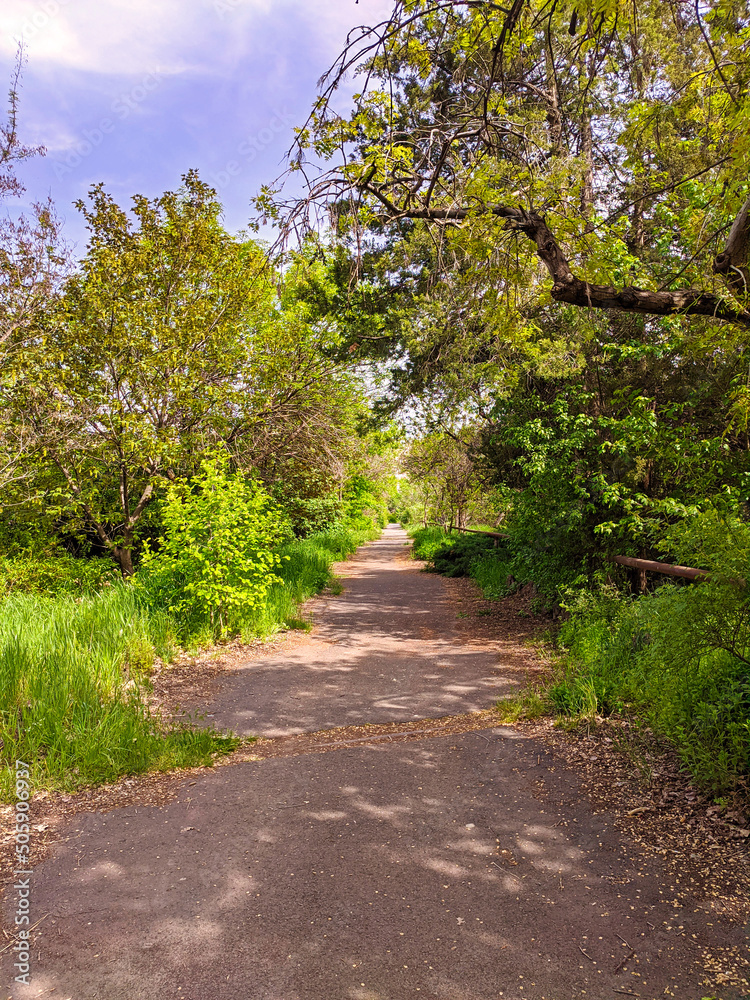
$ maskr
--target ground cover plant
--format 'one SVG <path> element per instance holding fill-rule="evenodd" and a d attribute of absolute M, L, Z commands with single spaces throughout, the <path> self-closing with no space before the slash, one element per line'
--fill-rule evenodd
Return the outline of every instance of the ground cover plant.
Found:
<path fill-rule="evenodd" d="M 557 636 L 558 660 L 546 685 L 540 691 L 523 693 L 518 704 L 501 706 L 506 716 L 527 717 L 549 713 L 570 724 L 595 724 L 599 717 L 622 716 L 670 743 L 697 784 L 717 796 L 747 795 L 750 779 L 750 599 L 746 576 L 750 558 L 750 527 L 741 519 L 709 509 L 665 533 L 662 547 L 685 563 L 707 569 L 708 577 L 697 583 L 665 582 L 643 595 L 631 595 L 623 583 L 581 581 L 560 591 L 564 614 Z M 511 534 L 498 550 L 473 544 L 465 536 L 432 527 L 412 530 L 415 557 L 428 560 L 435 572 L 473 576 L 488 598 L 501 597 L 516 585 L 513 574 L 518 571 Z"/>
<path fill-rule="evenodd" d="M 456 531 L 450 532 L 438 526 L 424 528 L 410 527 L 409 533 L 413 540 L 413 553 L 416 558 L 427 561 L 432 570 L 450 577 L 469 576 L 477 581 L 485 597 L 498 598 L 510 592 L 515 585 L 513 560 L 505 540 L 479 534 L 466 534 Z"/>

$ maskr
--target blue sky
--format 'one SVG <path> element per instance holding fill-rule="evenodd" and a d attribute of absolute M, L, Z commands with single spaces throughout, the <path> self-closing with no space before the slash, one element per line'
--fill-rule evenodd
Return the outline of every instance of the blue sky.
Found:
<path fill-rule="evenodd" d="M 251 214 L 250 200 L 262 184 L 273 180 L 283 169 L 283 157 L 293 138 L 293 126 L 302 124 L 317 93 L 317 81 L 342 48 L 347 32 L 357 25 L 377 23 L 392 11 L 391 0 L 256 0 L 3 0 L 0 12 L 0 61 L 9 81 L 17 40 L 23 37 L 27 58 L 21 89 L 20 121 L 23 140 L 46 145 L 47 155 L 20 166 L 19 175 L 26 185 L 28 203 L 51 195 L 65 221 L 65 234 L 82 251 L 86 233 L 73 202 L 99 181 L 124 205 L 134 193 L 153 196 L 178 186 L 181 174 L 194 167 L 216 188 L 225 207 L 225 223 L 232 232 L 243 227 Z"/>

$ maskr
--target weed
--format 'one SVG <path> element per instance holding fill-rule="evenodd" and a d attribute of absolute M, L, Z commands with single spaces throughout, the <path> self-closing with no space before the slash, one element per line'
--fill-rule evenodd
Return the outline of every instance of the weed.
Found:
<path fill-rule="evenodd" d="M 549 714 L 549 701 L 545 693 L 537 688 L 529 687 L 516 694 L 502 699 L 496 703 L 495 707 L 503 721 L 514 722 L 521 720 L 534 720 Z"/>
<path fill-rule="evenodd" d="M 313 624 L 311 621 L 297 617 L 292 617 L 286 619 L 284 624 L 288 629 L 309 632 L 313 629 Z"/>

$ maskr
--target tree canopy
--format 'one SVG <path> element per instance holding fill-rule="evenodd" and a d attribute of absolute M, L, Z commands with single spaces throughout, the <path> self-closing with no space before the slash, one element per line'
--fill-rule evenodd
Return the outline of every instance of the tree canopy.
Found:
<path fill-rule="evenodd" d="M 545 0 L 515 0 L 509 9 L 491 2 L 402 0 L 389 20 L 350 39 L 293 150 L 292 168 L 307 173 L 309 198 L 286 207 L 286 224 L 308 226 L 310 208 L 325 208 L 361 252 L 374 244 L 397 254 L 420 287 L 435 288 L 440 281 L 474 291 L 474 305 L 494 310 L 501 306 L 526 316 L 550 302 L 655 315 L 703 315 L 746 325 L 749 245 L 747 163 L 750 108 L 748 101 L 748 13 L 744 3 L 727 0 L 692 6 L 679 0 L 562 4 Z M 360 68 L 363 88 L 349 117 L 336 113 L 331 97 L 345 73 Z M 275 211 L 269 191 L 260 201 L 265 211 Z M 331 165 L 318 176 L 312 167 L 321 158 Z"/>

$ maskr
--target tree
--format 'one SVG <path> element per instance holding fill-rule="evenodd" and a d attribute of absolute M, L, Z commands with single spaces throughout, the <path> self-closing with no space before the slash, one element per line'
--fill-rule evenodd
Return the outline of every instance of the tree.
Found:
<path fill-rule="evenodd" d="M 425 523 L 431 518 L 451 527 L 465 527 L 478 507 L 482 506 L 482 497 L 485 491 L 480 473 L 470 453 L 475 435 L 471 428 L 463 428 L 459 434 L 443 432 L 433 432 L 413 441 L 403 460 L 403 467 L 411 482 L 417 489 Z"/>
<path fill-rule="evenodd" d="M 0 387 L 11 385 L 24 365 L 27 347 L 39 336 L 40 324 L 57 297 L 67 270 L 67 250 L 61 238 L 60 225 L 51 200 L 33 205 L 31 215 L 17 214 L 14 219 L 9 207 L 0 219 Z M 20 140 L 18 120 L 20 80 L 24 59 L 23 49 L 19 46 L 9 92 L 7 117 L 0 127 L 0 203 L 20 197 L 25 189 L 15 172 L 16 165 L 33 156 L 45 154 L 43 147 L 26 145 Z M 4 485 L 29 478 L 30 470 L 23 464 L 31 445 L 31 429 L 26 421 L 9 421 L 9 413 L 5 409 L 0 415 L 0 484 Z"/>
<path fill-rule="evenodd" d="M 61 476 L 57 499 L 61 509 L 81 517 L 128 576 L 133 570 L 133 548 L 137 528 L 159 482 L 191 471 L 202 448 L 230 436 L 246 410 L 245 401 L 253 389 L 252 351 L 273 298 L 262 254 L 251 241 L 228 237 L 219 224 L 220 207 L 212 190 L 189 172 L 180 191 L 168 192 L 153 201 L 135 197 L 132 220 L 99 185 L 92 190 L 90 206 L 79 202 L 92 235 L 86 256 L 67 284 L 63 298 L 24 360 L 25 374 L 8 387 L 6 397 L 17 417 L 31 423 L 36 453 Z"/>
<path fill-rule="evenodd" d="M 9 435 L 27 427 L 36 462 L 26 464 L 35 474 L 35 489 L 45 489 L 47 507 L 66 527 L 92 532 L 127 577 L 134 571 L 134 550 L 154 502 L 166 485 L 193 475 L 206 451 L 222 450 L 240 472 L 259 475 L 273 494 L 341 492 L 349 438 L 364 407 L 363 392 L 350 364 L 336 357 L 337 329 L 315 315 L 294 290 L 302 276 L 292 267 L 283 279 L 259 247 L 245 236 L 232 237 L 222 229 L 216 193 L 193 172 L 184 175 L 182 188 L 152 200 L 135 196 L 131 215 L 97 184 L 88 203 L 78 203 L 92 233 L 86 255 L 24 350 L 23 363 L 2 388 Z"/>
<path fill-rule="evenodd" d="M 746 166 L 750 117 L 747 9 L 739 0 L 696 4 L 692 10 L 678 0 L 562 5 L 542 0 L 514 0 L 509 9 L 487 2 L 401 0 L 387 22 L 353 37 L 327 77 L 327 86 L 298 139 L 291 169 L 304 171 L 308 155 L 340 162 L 310 181 L 308 198 L 275 207 L 269 191 L 259 201 L 264 211 L 286 213 L 287 226 L 309 225 L 309 208 L 322 205 L 359 250 L 367 238 L 398 244 L 402 261 L 420 262 L 426 242 L 432 245 L 431 286 L 460 270 L 465 280 L 482 273 L 509 305 L 527 311 L 547 301 L 660 316 L 700 315 L 749 326 L 748 295 L 749 202 Z M 353 113 L 346 119 L 336 113 L 330 99 L 344 74 L 364 66 L 365 82 Z"/>

